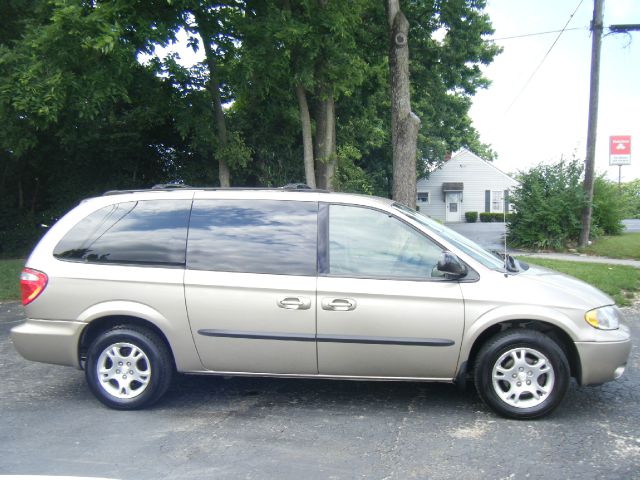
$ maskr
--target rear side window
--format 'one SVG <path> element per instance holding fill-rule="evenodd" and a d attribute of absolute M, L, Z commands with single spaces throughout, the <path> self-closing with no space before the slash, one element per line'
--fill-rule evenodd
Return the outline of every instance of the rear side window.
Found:
<path fill-rule="evenodd" d="M 54 250 L 54 255 L 57 259 L 90 263 L 155 265 L 164 266 L 184 266 L 185 262 L 186 239 L 191 200 L 151 200 L 121 203 L 102 208 L 86 217 L 71 229 L 58 244 Z"/>
<path fill-rule="evenodd" d="M 255 200 L 195 200 L 190 223 L 187 259 L 187 267 L 194 270 L 295 275 L 316 275 L 316 264 L 317 240 L 317 202 L 303 202 Z"/>

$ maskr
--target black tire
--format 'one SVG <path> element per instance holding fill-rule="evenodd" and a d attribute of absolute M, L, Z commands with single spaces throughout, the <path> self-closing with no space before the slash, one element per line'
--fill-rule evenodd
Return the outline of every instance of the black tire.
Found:
<path fill-rule="evenodd" d="M 531 419 L 545 416 L 557 408 L 564 398 L 570 381 L 570 370 L 566 355 L 561 347 L 550 337 L 537 331 L 524 329 L 510 329 L 493 336 L 482 346 L 476 358 L 474 374 L 475 385 L 481 399 L 499 415 L 516 419 Z"/>
<path fill-rule="evenodd" d="M 131 326 L 119 326 L 101 333 L 88 347 L 85 375 L 90 389 L 99 400 L 108 407 L 121 410 L 132 410 L 149 406 L 161 398 L 170 385 L 174 369 L 172 356 L 164 341 L 155 333 L 147 329 Z"/>

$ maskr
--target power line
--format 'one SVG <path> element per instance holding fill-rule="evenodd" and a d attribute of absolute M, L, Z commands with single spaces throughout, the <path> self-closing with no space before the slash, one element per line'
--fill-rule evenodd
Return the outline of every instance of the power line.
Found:
<path fill-rule="evenodd" d="M 544 63 L 562 35 L 567 29 L 567 27 L 582 4 L 584 0 L 580 0 L 577 6 L 569 18 L 562 30 L 559 31 L 559 33 L 541 61 L 527 80 L 522 88 L 508 107 L 504 113 L 506 115 L 517 101 L 528 86 L 541 67 Z"/>
<path fill-rule="evenodd" d="M 567 28 L 560 30 L 547 31 L 523 34 L 505 37 L 494 38 L 490 38 L 487 40 L 498 41 L 514 39 L 543 35 L 555 33 L 562 33 L 566 31 L 585 30 L 589 30 L 589 27 L 576 27 L 572 28 Z"/>

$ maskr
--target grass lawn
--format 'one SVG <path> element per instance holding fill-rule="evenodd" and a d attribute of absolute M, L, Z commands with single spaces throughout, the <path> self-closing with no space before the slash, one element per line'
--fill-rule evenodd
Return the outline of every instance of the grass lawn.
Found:
<path fill-rule="evenodd" d="M 590 284 L 603 291 L 615 299 L 616 303 L 621 306 L 626 306 L 631 304 L 635 294 L 640 293 L 640 269 L 628 266 L 613 265 L 554 260 L 546 259 L 523 257 L 524 262 L 538 265 L 567 274 L 582 280 Z"/>
<path fill-rule="evenodd" d="M 19 275 L 24 265 L 25 261 L 24 259 L 19 259 L 17 260 L 0 260 L 0 301 L 19 300 L 20 296 Z"/>
<path fill-rule="evenodd" d="M 608 236 L 597 239 L 592 245 L 581 250 L 588 254 L 608 257 L 613 258 L 623 258 L 640 260 L 640 233 L 626 233 L 618 236 Z"/>

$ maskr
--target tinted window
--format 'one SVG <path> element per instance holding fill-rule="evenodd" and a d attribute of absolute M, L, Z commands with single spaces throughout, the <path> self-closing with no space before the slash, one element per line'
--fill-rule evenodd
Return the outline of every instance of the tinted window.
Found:
<path fill-rule="evenodd" d="M 187 260 L 188 268 L 199 270 L 296 275 L 316 275 L 317 229 L 317 203 L 304 202 L 251 200 L 195 200 L 190 225 Z"/>
<path fill-rule="evenodd" d="M 387 213 L 365 208 L 337 205 L 331 205 L 329 212 L 329 272 L 334 275 L 387 278 L 412 278 L 423 279 L 441 275 L 435 269 L 442 252 L 442 248 L 408 225 Z"/>
<path fill-rule="evenodd" d="M 191 204 L 190 200 L 155 200 L 122 203 L 105 207 L 89 215 L 72 228 L 59 243 L 54 250 L 54 256 L 60 259 L 93 263 L 136 264 L 149 264 L 173 266 L 184 265 L 185 261 L 186 238 L 189 213 Z"/>

